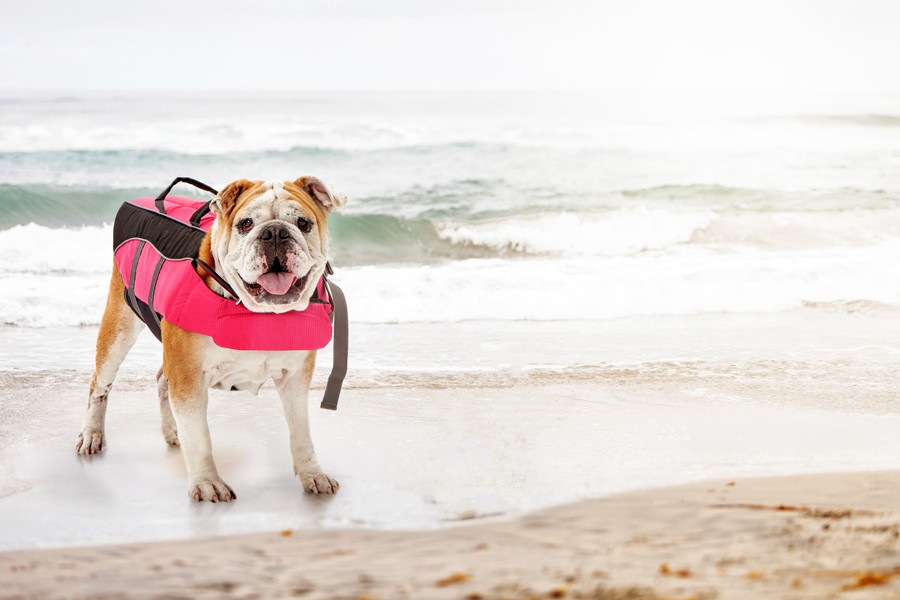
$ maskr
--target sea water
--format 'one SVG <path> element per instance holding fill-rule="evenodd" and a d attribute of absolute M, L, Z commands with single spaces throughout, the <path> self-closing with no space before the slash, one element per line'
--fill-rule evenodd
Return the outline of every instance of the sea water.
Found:
<path fill-rule="evenodd" d="M 188 175 L 220 188 L 236 178 L 289 179 L 312 173 L 351 197 L 346 212 L 330 217 L 332 263 L 353 304 L 352 320 L 361 323 L 454 322 L 483 319 L 524 321 L 613 319 L 633 316 L 786 311 L 824 303 L 866 302 L 900 307 L 900 99 L 858 97 L 766 107 L 668 106 L 664 99 L 529 93 L 439 94 L 342 93 L 257 96 L 213 93 L 192 96 L 88 95 L 1 98 L 0 107 L 0 324 L 36 328 L 97 325 L 109 276 L 112 219 L 123 200 L 159 193 L 175 176 Z M 184 186 L 175 193 L 204 195 Z"/>

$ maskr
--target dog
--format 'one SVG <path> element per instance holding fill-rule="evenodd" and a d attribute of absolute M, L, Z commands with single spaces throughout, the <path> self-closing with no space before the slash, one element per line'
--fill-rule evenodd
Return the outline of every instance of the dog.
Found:
<path fill-rule="evenodd" d="M 211 267 L 232 288 L 228 291 L 208 272 L 195 267 L 209 289 L 221 296 L 237 295 L 236 300 L 254 313 L 281 313 L 306 310 L 326 267 L 329 238 L 327 221 L 330 213 L 343 208 L 347 199 L 315 177 L 303 177 L 291 182 L 237 180 L 225 187 L 209 204 L 216 220 L 201 242 L 198 259 Z M 188 469 L 188 496 L 195 501 L 228 502 L 237 498 L 233 488 L 220 477 L 213 458 L 207 416 L 208 388 L 257 391 L 267 380 L 273 380 L 288 423 L 294 470 L 308 494 L 335 494 L 340 484 L 321 470 L 309 432 L 307 401 L 317 351 L 253 351 L 233 350 L 217 346 L 209 336 L 183 329 L 162 318 L 160 324 L 164 360 L 157 377 L 164 440 L 171 446 L 181 448 Z M 96 356 L 87 409 L 75 450 L 81 455 L 101 453 L 106 444 L 104 429 L 108 394 L 119 367 L 142 329 L 142 322 L 128 304 L 123 277 L 114 265 L 107 302 L 98 334 Z"/>

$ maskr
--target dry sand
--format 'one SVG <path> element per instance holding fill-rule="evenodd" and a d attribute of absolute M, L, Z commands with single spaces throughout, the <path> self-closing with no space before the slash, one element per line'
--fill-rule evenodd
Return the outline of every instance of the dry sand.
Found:
<path fill-rule="evenodd" d="M 900 598 L 900 511 L 900 473 L 855 473 L 710 482 L 624 494 L 552 508 L 510 520 L 467 524 L 438 530 L 407 532 L 352 530 L 300 530 L 187 541 L 0 553 L 0 598 L 301 598 L 396 599 L 457 598 L 462 599 L 591 598 L 595 599 L 814 598 Z"/>

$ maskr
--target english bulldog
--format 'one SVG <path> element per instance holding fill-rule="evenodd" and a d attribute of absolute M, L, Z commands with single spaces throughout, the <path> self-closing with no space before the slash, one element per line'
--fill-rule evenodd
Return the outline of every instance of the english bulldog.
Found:
<path fill-rule="evenodd" d="M 309 434 L 307 398 L 316 358 L 316 351 L 242 351 L 220 348 L 207 336 L 182 329 L 162 319 L 163 364 L 157 375 L 163 438 L 172 447 L 180 446 L 188 469 L 188 496 L 195 501 L 228 502 L 236 498 L 233 488 L 222 479 L 214 462 L 207 419 L 208 388 L 258 390 L 266 381 L 273 380 L 289 427 L 294 470 L 308 494 L 334 494 L 340 484 L 321 469 Z M 238 180 L 225 187 L 210 203 L 216 219 L 201 244 L 199 259 L 214 268 L 238 295 L 237 300 L 253 312 L 274 313 L 306 309 L 326 266 L 329 239 L 327 223 L 328 214 L 343 207 L 347 199 L 313 176 L 283 182 Z M 108 394 L 118 369 L 143 326 L 125 299 L 123 280 L 114 265 L 107 302 L 98 334 L 96 357 L 87 410 L 76 445 L 77 453 L 88 455 L 99 453 L 106 447 L 104 428 Z M 230 295 L 208 272 L 198 270 L 209 288 L 219 295 Z"/>

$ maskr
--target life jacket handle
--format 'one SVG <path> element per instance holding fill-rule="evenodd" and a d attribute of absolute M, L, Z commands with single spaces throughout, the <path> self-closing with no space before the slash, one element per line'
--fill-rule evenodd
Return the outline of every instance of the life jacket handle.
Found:
<path fill-rule="evenodd" d="M 217 195 L 219 191 L 204 183 L 190 177 L 177 177 L 156 197 L 155 202 L 158 211 L 163 214 L 167 214 L 165 209 L 164 200 L 175 186 L 180 183 L 187 183 L 204 191 Z M 203 205 L 206 209 L 203 214 L 209 211 L 209 202 Z M 194 218 L 192 215 L 191 221 L 193 224 Z M 199 218 L 196 220 L 199 222 Z"/>

